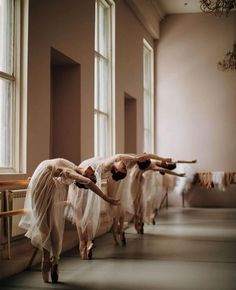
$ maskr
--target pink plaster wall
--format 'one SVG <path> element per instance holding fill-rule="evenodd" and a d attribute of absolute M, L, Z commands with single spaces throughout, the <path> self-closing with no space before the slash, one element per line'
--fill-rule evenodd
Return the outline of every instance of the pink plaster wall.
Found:
<path fill-rule="evenodd" d="M 81 116 L 79 116 L 81 125 L 81 160 L 88 158 L 93 156 L 93 106 L 94 84 L 94 40 L 95 0 L 80 1 L 76 0 L 52 0 L 48 1 L 44 0 L 31 0 L 29 7 L 29 64 L 28 69 L 29 73 L 28 86 L 28 172 L 30 175 L 39 162 L 45 159 L 49 158 L 50 150 L 50 48 L 53 47 L 79 64 L 81 69 Z M 143 36 L 152 44 L 152 40 L 149 34 L 127 5 L 124 0 L 116 0 L 116 7 L 116 119 L 116 151 L 121 153 L 124 149 L 124 97 L 126 93 L 137 99 L 137 108 L 138 116 L 137 121 L 139 130 L 137 133 L 138 147 L 138 151 L 142 151 L 142 113 L 143 107 L 142 102 L 143 88 L 142 83 L 143 79 L 142 68 L 143 56 L 142 58 Z"/>
<path fill-rule="evenodd" d="M 222 59 L 225 53 L 232 48 L 236 33 L 235 23 L 232 16 L 220 18 L 203 14 L 180 14 L 168 16 L 161 23 L 161 36 L 158 47 L 157 70 L 157 102 L 156 106 L 157 116 L 156 122 L 157 130 L 157 150 L 160 155 L 189 159 L 198 158 L 197 170 L 220 170 L 227 171 L 236 170 L 236 72 L 222 72 L 217 69 L 217 62 Z"/>
<path fill-rule="evenodd" d="M 124 123 L 125 93 L 137 100 L 137 152 L 143 152 L 143 37 L 147 40 L 152 47 L 154 45 L 153 40 L 150 35 L 129 7 L 124 1 L 116 1 L 117 12 L 116 17 L 116 131 L 117 141 L 116 152 L 124 152 Z"/>
<path fill-rule="evenodd" d="M 32 172 L 37 165 L 41 160 L 49 158 L 50 146 L 50 50 L 52 46 L 81 65 L 81 116 L 77 116 L 82 122 L 87 124 L 81 128 L 82 143 L 81 146 L 82 155 L 87 157 L 93 150 L 93 123 L 90 121 L 85 121 L 92 115 L 93 105 L 93 90 L 94 36 L 94 1 L 60 0 L 41 1 L 31 0 L 29 8 L 29 50 L 28 109 L 28 173 Z"/>
<path fill-rule="evenodd" d="M 157 49 L 157 81 L 156 120 L 157 136 L 156 141 L 158 154 L 165 156 L 173 156 L 178 159 L 188 159 L 197 158 L 198 162 L 195 168 L 199 171 L 236 171 L 236 72 L 222 72 L 217 69 L 217 62 L 222 59 L 227 50 L 232 50 L 233 42 L 236 29 L 232 15 L 227 18 L 219 18 L 203 14 L 181 14 L 168 16 L 161 24 L 161 37 Z M 235 186 L 231 185 L 224 193 L 217 190 L 206 191 L 198 186 L 194 187 L 186 197 L 186 205 L 202 207 L 236 207 Z M 181 196 L 170 195 L 170 205 L 181 205 Z"/>

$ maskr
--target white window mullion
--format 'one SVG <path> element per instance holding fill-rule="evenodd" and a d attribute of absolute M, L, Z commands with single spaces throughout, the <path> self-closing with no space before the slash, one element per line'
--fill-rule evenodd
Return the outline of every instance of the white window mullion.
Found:
<path fill-rule="evenodd" d="M 95 109 L 94 112 L 98 114 L 100 114 L 108 118 L 109 116 L 109 114 L 105 112 Z"/>
<path fill-rule="evenodd" d="M 109 59 L 103 55 L 96 51 L 95 52 L 95 56 L 99 57 L 97 58 L 102 58 L 104 61 L 109 62 Z"/>

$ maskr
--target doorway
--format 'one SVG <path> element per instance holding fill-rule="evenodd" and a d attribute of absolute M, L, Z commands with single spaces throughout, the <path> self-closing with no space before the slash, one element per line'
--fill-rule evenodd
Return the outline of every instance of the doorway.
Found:
<path fill-rule="evenodd" d="M 80 65 L 70 58 L 53 48 L 51 50 L 51 117 L 50 140 L 50 158 L 65 158 L 79 165 L 80 157 L 80 122 L 81 114 L 80 112 L 81 108 L 80 101 L 81 103 L 80 69 Z"/>
<path fill-rule="evenodd" d="M 137 103 L 136 99 L 125 93 L 125 153 L 137 153 Z"/>

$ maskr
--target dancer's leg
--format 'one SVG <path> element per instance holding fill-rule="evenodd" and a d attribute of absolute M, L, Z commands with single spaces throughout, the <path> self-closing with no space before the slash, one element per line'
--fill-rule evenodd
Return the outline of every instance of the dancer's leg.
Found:
<path fill-rule="evenodd" d="M 41 268 L 43 281 L 47 283 L 48 281 L 49 283 L 49 273 L 51 269 L 50 252 L 43 248 L 42 259 L 42 261 Z"/>

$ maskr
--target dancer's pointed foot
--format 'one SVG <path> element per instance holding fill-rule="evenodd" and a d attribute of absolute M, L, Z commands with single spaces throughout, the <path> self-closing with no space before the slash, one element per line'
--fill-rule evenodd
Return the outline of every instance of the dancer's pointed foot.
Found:
<path fill-rule="evenodd" d="M 51 261 L 49 260 L 42 260 L 41 268 L 42 276 L 44 282 L 47 283 L 49 282 L 49 273 L 51 269 L 52 265 Z"/>
<path fill-rule="evenodd" d="M 87 256 L 90 261 L 92 258 L 92 251 L 94 247 L 94 245 L 92 241 L 88 241 L 87 246 Z"/>
<path fill-rule="evenodd" d="M 53 264 L 52 263 L 51 272 L 51 277 L 52 283 L 57 283 L 58 281 L 59 276 L 58 265 L 57 263 Z"/>

